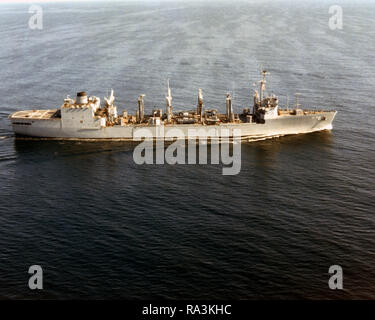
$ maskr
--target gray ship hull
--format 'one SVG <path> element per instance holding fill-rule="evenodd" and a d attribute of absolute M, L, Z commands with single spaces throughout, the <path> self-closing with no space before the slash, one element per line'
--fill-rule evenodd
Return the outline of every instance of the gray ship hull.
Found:
<path fill-rule="evenodd" d="M 54 139 L 91 140 L 125 140 L 130 141 L 139 140 L 143 137 L 150 136 L 157 139 L 172 138 L 202 138 L 207 137 L 220 138 L 229 136 L 231 138 L 240 138 L 247 141 L 265 139 L 287 135 L 300 134 L 332 129 L 332 123 L 337 111 L 324 111 L 316 112 L 312 111 L 302 115 L 286 115 L 280 116 L 274 119 L 269 119 L 262 123 L 223 123 L 215 125 L 189 124 L 154 125 L 140 124 L 117 125 L 104 127 L 100 126 L 80 126 L 75 124 L 70 126 L 63 123 L 62 118 L 38 119 L 28 119 L 17 117 L 16 113 L 9 117 L 14 131 L 17 136 Z"/>

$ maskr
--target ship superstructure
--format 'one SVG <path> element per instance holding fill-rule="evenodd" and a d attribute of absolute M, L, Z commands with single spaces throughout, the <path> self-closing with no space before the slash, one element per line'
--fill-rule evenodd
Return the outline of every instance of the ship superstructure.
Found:
<path fill-rule="evenodd" d="M 214 136 L 220 138 L 224 130 L 226 136 L 248 140 L 256 140 L 291 134 L 297 134 L 332 129 L 332 123 L 337 111 L 311 110 L 303 110 L 298 107 L 291 109 L 280 109 L 278 98 L 274 95 L 269 96 L 265 94 L 267 72 L 263 70 L 259 91 L 254 89 L 253 108 L 244 108 L 241 113 L 234 113 L 232 105 L 232 96 L 227 92 L 225 99 L 225 113 L 219 113 L 216 108 L 205 109 L 202 90 L 198 88 L 198 99 L 196 108 L 190 110 L 175 112 L 173 110 L 171 89 L 168 81 L 165 110 L 161 109 L 153 109 L 150 115 L 145 113 L 145 95 L 141 94 L 137 99 L 138 107 L 135 115 L 128 114 L 128 110 L 124 110 L 119 114 L 113 90 L 108 97 L 104 98 L 104 105 L 101 104 L 100 98 L 93 96 L 89 96 L 84 92 L 78 92 L 75 100 L 68 96 L 64 101 L 64 103 L 59 109 L 20 111 L 13 113 L 9 117 L 16 135 L 44 138 L 65 139 L 103 139 L 136 140 L 140 135 L 139 130 L 149 130 L 152 137 L 166 137 L 185 138 L 205 136 Z"/>

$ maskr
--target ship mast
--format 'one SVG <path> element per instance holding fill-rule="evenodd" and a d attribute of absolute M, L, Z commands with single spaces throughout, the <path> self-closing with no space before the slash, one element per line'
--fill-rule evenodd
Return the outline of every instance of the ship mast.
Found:
<path fill-rule="evenodd" d="M 167 83 L 168 93 L 167 91 L 168 96 L 166 96 L 166 109 L 167 121 L 168 123 L 171 122 L 172 116 L 172 99 L 171 92 L 169 84 L 169 80 L 168 78 Z"/>
<path fill-rule="evenodd" d="M 260 83 L 260 100 L 262 103 L 263 97 L 263 92 L 265 92 L 266 86 L 265 88 L 266 82 L 266 75 L 271 74 L 265 70 L 264 70 L 260 73 L 263 75 L 263 79 L 259 81 Z"/>
<path fill-rule="evenodd" d="M 203 96 L 202 91 L 199 87 L 198 92 L 198 101 L 197 110 L 197 114 L 199 117 L 200 122 L 202 122 L 202 118 L 203 102 Z"/>
<path fill-rule="evenodd" d="M 301 94 L 302 93 L 295 93 L 296 97 L 296 106 L 295 104 L 296 109 L 298 109 L 300 105 L 298 102 L 298 99 Z"/>
<path fill-rule="evenodd" d="M 230 94 L 228 92 L 226 95 L 226 114 L 227 120 L 228 122 L 232 122 L 234 121 L 234 117 L 232 105 L 232 99 Z"/>
<path fill-rule="evenodd" d="M 136 116 L 137 120 L 137 122 L 142 123 L 144 120 L 144 100 L 145 94 L 141 94 L 138 99 L 138 108 Z"/>

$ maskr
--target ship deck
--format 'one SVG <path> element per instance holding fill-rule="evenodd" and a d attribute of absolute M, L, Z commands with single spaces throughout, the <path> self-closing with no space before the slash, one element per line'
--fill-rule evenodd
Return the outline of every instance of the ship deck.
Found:
<path fill-rule="evenodd" d="M 15 112 L 9 116 L 9 119 L 26 119 L 37 120 L 62 119 L 58 113 L 59 109 L 48 109 L 46 110 L 31 110 L 19 111 Z M 291 116 L 296 115 L 296 109 L 279 109 L 279 116 L 285 117 L 286 116 Z M 331 110 L 301 110 L 301 115 L 318 114 L 329 112 L 335 112 Z M 224 114 L 218 114 L 218 117 L 224 118 L 227 116 Z"/>
<path fill-rule="evenodd" d="M 56 116 L 58 109 L 49 109 L 47 110 L 31 110 L 21 111 L 15 112 L 9 116 L 9 119 L 24 119 L 41 120 L 56 119 L 60 119 L 60 117 Z"/>

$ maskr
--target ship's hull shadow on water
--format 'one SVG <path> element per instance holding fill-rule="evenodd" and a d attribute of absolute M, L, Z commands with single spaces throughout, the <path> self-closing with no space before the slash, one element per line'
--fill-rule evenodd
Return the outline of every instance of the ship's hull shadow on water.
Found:
<path fill-rule="evenodd" d="M 16 136 L 14 140 L 14 146 L 18 156 L 34 154 L 57 157 L 60 156 L 85 155 L 99 153 L 110 153 L 123 152 L 132 153 L 134 149 L 140 142 L 136 141 L 96 140 L 61 140 L 45 138 L 37 138 Z M 242 141 L 241 153 L 244 154 L 255 150 L 259 152 L 276 152 L 283 147 L 294 150 L 302 149 L 309 149 L 329 147 L 332 143 L 332 133 L 329 129 L 317 132 L 293 135 L 289 135 L 249 141 Z M 164 149 L 174 142 L 171 141 L 164 141 Z M 210 151 L 210 142 L 208 143 L 208 151 Z M 154 141 L 154 148 L 157 146 Z M 197 143 L 197 149 L 200 147 Z M 208 152 L 208 156 L 210 156 L 210 152 Z"/>

